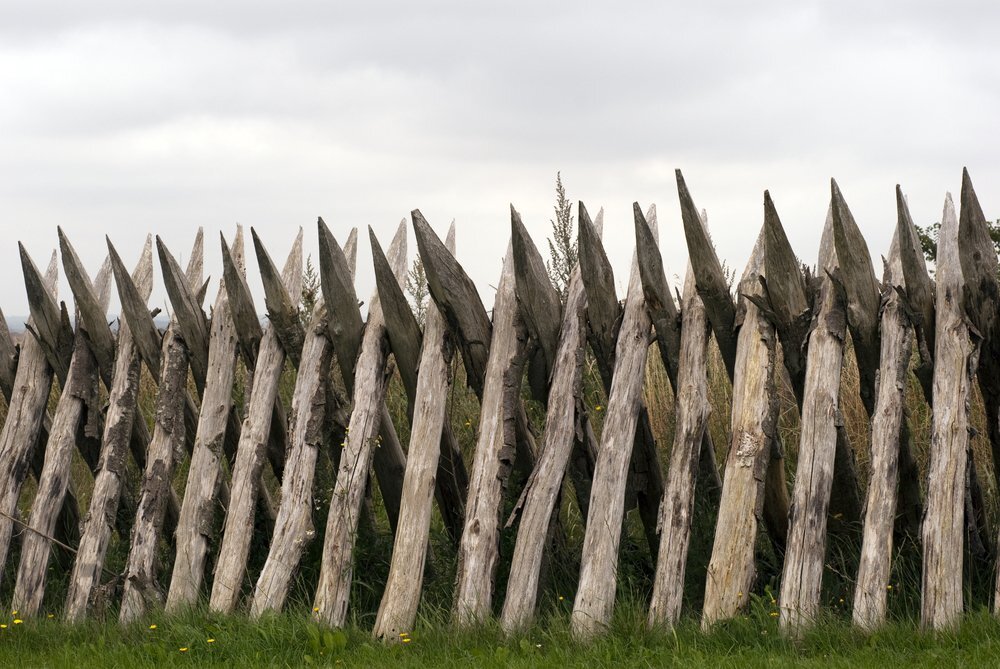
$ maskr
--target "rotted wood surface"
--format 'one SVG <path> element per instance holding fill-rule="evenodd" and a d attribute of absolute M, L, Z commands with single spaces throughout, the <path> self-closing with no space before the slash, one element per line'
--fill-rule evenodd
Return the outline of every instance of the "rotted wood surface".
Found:
<path fill-rule="evenodd" d="M 236 459 L 232 469 L 230 503 L 227 509 L 209 604 L 210 610 L 226 613 L 233 611 L 239 601 L 243 588 L 247 559 L 254 526 L 254 511 L 261 489 L 260 482 L 270 432 L 274 406 L 277 398 L 280 379 L 285 364 L 286 354 L 272 321 L 265 328 L 259 344 L 251 391 L 237 449 Z M 299 295 L 302 289 L 302 235 L 300 230 L 288 256 L 281 275 L 281 284 L 290 295 Z"/>
<path fill-rule="evenodd" d="M 125 570 L 122 601 L 119 619 L 124 625 L 141 617 L 150 607 L 162 605 L 162 593 L 157 578 L 158 567 L 157 558 L 159 540 L 163 535 L 167 501 L 171 492 L 173 474 L 184 445 L 186 385 L 189 367 L 187 349 L 176 322 L 173 318 L 163 337 L 160 359 L 159 383 L 153 437 L 150 441 L 136 518 L 130 539 L 130 548 Z M 202 286 L 203 271 L 202 234 L 199 230 L 185 277 L 193 291 Z"/>
<path fill-rule="evenodd" d="M 575 637 L 584 639 L 592 637 L 605 629 L 611 618 L 617 586 L 618 549 L 621 537 L 625 492 L 630 458 L 642 405 L 642 390 L 651 326 L 651 321 L 644 301 L 637 259 L 634 257 L 621 326 L 618 332 L 614 368 L 605 421 L 601 437 L 591 494 L 591 507 L 588 516 L 582 553 L 579 583 L 571 620 L 571 628 Z M 647 221 L 655 232 L 655 218 Z"/>
<path fill-rule="evenodd" d="M 353 573 L 355 539 L 373 451 L 381 446 L 376 440 L 386 414 L 384 404 L 387 380 L 386 371 L 387 335 L 377 291 L 370 303 L 368 317 L 354 374 L 354 400 L 349 427 L 331 500 L 324 542 L 319 581 L 314 602 L 314 619 L 329 625 L 339 627 L 345 623 Z M 389 249 L 388 258 L 398 281 L 402 281 L 406 266 L 406 227 L 404 221 L 399 227 Z M 369 230 L 373 245 L 377 244 L 373 233 Z"/>
<path fill-rule="evenodd" d="M 441 489 L 434 483 L 442 474 L 441 462 L 444 458 L 447 402 L 450 383 L 449 364 L 453 354 L 453 346 L 443 316 L 433 303 L 427 306 L 416 384 L 413 394 L 413 415 L 400 515 L 393 548 L 389 573 L 372 634 L 387 641 L 399 641 L 401 633 L 413 629 L 420 601 L 432 510 L 432 491 Z M 381 260 L 376 262 L 376 274 L 382 282 L 391 279 L 395 286 L 399 286 L 387 260 L 380 271 Z M 455 230 L 452 224 L 445 245 L 453 255 L 455 250 Z M 439 506 L 443 517 L 454 514 L 453 510 L 444 508 L 447 503 L 438 492 Z M 389 289 L 384 290 L 379 282 L 379 293 L 384 312 Z M 394 337 L 390 326 L 390 341 Z M 383 274 L 390 269 L 390 277 Z M 464 514 L 457 514 L 460 521 Z M 464 499 L 459 503 L 464 507 Z"/>
<path fill-rule="evenodd" d="M 142 418 L 136 411 L 140 376 L 140 359 L 128 323 L 123 321 L 119 325 L 118 337 L 99 463 L 88 513 L 84 520 L 81 537 L 69 582 L 69 588 L 63 616 L 68 622 L 78 622 L 86 616 L 91 597 L 100 581 L 122 494 L 129 485 L 127 467 L 129 435 L 134 433 L 133 423 Z M 148 299 L 153 283 L 152 239 L 148 236 L 143 251 L 132 275 L 134 285 L 143 302 Z"/>
<path fill-rule="evenodd" d="M 731 618 L 748 605 L 756 572 L 754 547 L 759 523 L 763 516 L 767 470 L 771 461 L 771 444 L 775 442 L 778 412 L 775 382 L 776 336 L 773 326 L 747 296 L 762 296 L 760 275 L 764 268 L 764 249 L 766 229 L 762 230 L 739 285 L 741 321 L 737 343 L 731 419 L 731 438 L 713 548 L 708 567 L 702 624 L 706 629 L 719 620 Z"/>
<path fill-rule="evenodd" d="M 69 486 L 73 454 L 77 445 L 77 434 L 81 431 L 91 439 L 98 439 L 102 428 L 101 413 L 98 407 L 98 365 L 90 344 L 87 330 L 78 323 L 68 374 L 60 395 L 45 451 L 44 463 L 28 520 L 29 531 L 24 533 L 12 604 L 12 608 L 25 617 L 35 617 L 40 611 L 45 590 L 52 536 Z M 110 268 L 106 261 L 95 279 L 95 289 L 102 309 L 106 312 L 110 294 L 109 288 Z"/>
<path fill-rule="evenodd" d="M 798 635 L 815 620 L 819 608 L 820 590 L 825 559 L 827 519 L 833 482 L 837 447 L 837 427 L 840 422 L 839 391 L 846 327 L 846 317 L 844 300 L 831 275 L 837 266 L 833 235 L 833 213 L 828 214 L 821 243 L 819 266 L 822 278 L 812 331 L 809 336 L 797 469 L 793 491 L 788 540 L 781 582 L 779 602 L 780 610 L 779 623 L 784 633 Z"/>
<path fill-rule="evenodd" d="M 950 195 L 946 197 L 939 235 L 936 281 L 936 337 L 933 394 L 934 398 L 926 510 L 922 531 L 923 555 L 921 622 L 923 627 L 936 630 L 950 628 L 957 624 L 963 609 L 962 572 L 966 474 L 969 434 L 969 411 L 972 378 L 979 353 L 978 340 L 972 337 L 963 303 L 963 291 L 966 284 L 959 258 L 961 230 Z"/>

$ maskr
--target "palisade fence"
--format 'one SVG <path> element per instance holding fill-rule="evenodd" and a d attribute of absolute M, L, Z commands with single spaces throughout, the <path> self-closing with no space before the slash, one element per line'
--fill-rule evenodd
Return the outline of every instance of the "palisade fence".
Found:
<path fill-rule="evenodd" d="M 459 625 L 479 623 L 495 615 L 510 633 L 532 623 L 567 497 L 586 521 L 571 626 L 581 640 L 601 633 L 613 615 L 626 513 L 636 507 L 653 563 L 648 625 L 671 626 L 681 617 L 696 495 L 711 507 L 716 522 L 700 611 L 704 627 L 743 613 L 759 584 L 761 543 L 778 558 L 777 616 L 785 633 L 796 635 L 818 619 L 829 544 L 852 553 L 853 620 L 868 631 L 885 621 L 895 541 L 911 540 L 922 552 L 921 620 L 928 629 L 953 626 L 963 613 L 963 567 L 992 577 L 994 543 L 970 440 L 970 405 L 978 379 L 994 463 L 1000 464 L 1000 332 L 997 257 L 967 171 L 963 175 L 959 215 L 945 198 L 935 278 L 931 281 L 903 193 L 897 188 L 898 222 L 880 282 L 865 242 L 835 181 L 815 270 L 796 260 L 768 192 L 764 194 L 764 222 L 746 269 L 732 287 L 712 246 L 707 226 L 678 171 L 677 183 L 690 262 L 683 286 L 669 286 L 658 248 L 656 209 L 634 206 L 636 247 L 623 304 L 602 245 L 602 222 L 579 204 L 578 261 L 562 299 L 516 211 L 491 317 L 455 255 L 454 226 L 443 243 L 417 209 L 411 221 L 432 300 L 421 326 L 404 295 L 407 225 L 404 219 L 385 253 L 371 234 L 377 288 L 364 321 L 354 286 L 357 231 L 341 246 L 319 219 L 320 296 L 310 314 L 301 319 L 302 232 L 281 271 L 253 234 L 268 319 L 261 325 L 246 282 L 244 235 L 221 241 L 224 272 L 207 318 L 201 232 L 184 271 L 158 238 L 155 246 L 172 313 L 167 330 L 159 331 L 146 304 L 154 281 L 151 239 L 131 273 L 108 240 L 109 257 L 92 281 L 61 229 L 59 254 L 76 304 L 75 324 L 56 297 L 57 255 L 43 273 L 20 247 L 31 318 L 17 346 L 0 317 L 0 385 L 9 407 L 0 437 L 0 562 L 12 607 L 23 618 L 58 609 L 69 622 L 112 609 L 127 624 L 162 606 L 170 613 L 203 601 L 219 612 L 282 610 L 297 577 L 314 578 L 311 616 L 324 625 L 343 626 L 348 619 L 359 527 L 372 524 L 372 486 L 377 485 L 395 543 L 373 634 L 391 641 L 414 627 L 421 598 L 435 504 L 457 554 L 452 616 Z M 643 393 L 647 357 L 653 342 L 674 392 L 673 444 L 656 443 Z M 454 355 L 480 404 L 475 449 L 465 457 L 446 416 Z M 869 421 L 867 443 L 852 442 L 841 413 L 844 356 L 855 356 L 860 400 Z M 926 466 L 914 457 L 905 391 L 911 370 L 931 410 L 931 444 Z M 713 338 L 733 392 L 730 406 L 710 406 L 707 369 Z M 599 430 L 593 425 L 581 390 L 587 364 L 595 366 L 608 398 Z M 403 445 L 385 400 L 394 368 L 405 391 L 408 444 Z M 335 472 L 328 516 L 319 519 L 313 499 L 321 460 Z M 157 388 L 151 431 L 138 405 L 141 365 Z M 780 387 L 790 388 L 799 428 L 779 433 Z M 729 414 L 728 444 L 714 444 L 707 426 L 710 412 Z M 123 570 L 108 568 L 108 549 L 114 537 L 129 547 Z M 65 577 L 65 602 L 46 599 L 46 580 L 56 570 Z M 287 364 L 296 369 L 290 407 L 283 404 L 278 387 Z M 117 288 L 123 312 L 117 329 L 105 317 L 112 285 Z M 325 519 L 319 563 L 305 568 L 309 547 Z M 544 431 L 533 428 L 524 400 L 544 406 Z M 508 570 L 504 602 L 493 601 L 497 570 Z M 861 451 L 869 464 L 866 486 L 854 461 Z M 245 367 L 244 390 L 234 403 L 235 376 Z M 81 483 L 72 468 L 82 460 L 92 476 Z M 501 557 L 501 533 L 510 534 L 513 550 Z M 248 570 L 252 545 L 267 558 Z M 49 405 L 53 383 L 58 380 L 58 403 Z"/>

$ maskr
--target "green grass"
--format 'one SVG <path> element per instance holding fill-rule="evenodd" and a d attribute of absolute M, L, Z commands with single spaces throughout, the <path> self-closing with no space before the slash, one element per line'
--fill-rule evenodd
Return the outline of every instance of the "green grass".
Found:
<path fill-rule="evenodd" d="M 421 619 L 407 644 L 374 641 L 366 629 L 354 627 L 344 631 L 321 629 L 299 615 L 272 616 L 259 621 L 194 612 L 179 616 L 154 618 L 141 625 L 120 628 L 113 622 L 68 626 L 50 618 L 16 625 L 8 618 L 0 632 L 0 667 L 126 667 L 225 666 L 245 668 L 261 666 L 366 666 L 389 667 L 424 666 L 647 666 L 722 667 L 775 666 L 995 666 L 1000 659 L 1000 623 L 985 611 L 971 613 L 958 631 L 942 634 L 922 633 L 911 621 L 894 622 L 871 637 L 858 633 L 845 618 L 828 617 L 797 643 L 781 637 L 771 605 L 758 599 L 749 615 L 719 626 L 709 634 L 700 633 L 694 620 L 685 620 L 675 631 L 646 631 L 642 606 L 621 606 L 607 635 L 589 644 L 577 644 L 568 632 L 568 610 L 553 612 L 532 631 L 507 639 L 494 625 L 459 632 L 437 616 Z"/>

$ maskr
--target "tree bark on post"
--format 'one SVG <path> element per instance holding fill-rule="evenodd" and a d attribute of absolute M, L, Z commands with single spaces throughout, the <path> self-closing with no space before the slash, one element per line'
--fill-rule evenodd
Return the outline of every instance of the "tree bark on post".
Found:
<path fill-rule="evenodd" d="M 837 271 L 837 258 L 833 240 L 833 215 L 831 206 L 820 247 L 819 271 L 823 273 L 812 330 L 809 336 L 797 471 L 794 484 L 788 540 L 780 589 L 780 626 L 786 634 L 796 635 L 813 622 L 818 612 L 826 545 L 826 533 L 837 446 L 837 427 L 840 422 L 839 391 L 846 327 L 846 316 L 843 296 L 835 283 L 834 275 Z"/>
<path fill-rule="evenodd" d="M 236 327 L 229 308 L 230 303 L 225 282 L 221 282 L 212 314 L 206 363 L 207 372 L 197 431 L 176 533 L 176 553 L 166 605 L 167 611 L 176 611 L 185 606 L 193 606 L 197 601 L 203 578 L 205 562 L 217 507 L 216 499 L 222 480 L 223 443 L 226 437 L 227 422 L 231 411 L 237 340 Z M 233 259 L 240 273 L 244 270 L 242 227 L 238 227 L 232 253 Z"/>
<path fill-rule="evenodd" d="M 59 400 L 46 446 L 44 464 L 28 520 L 29 530 L 24 536 L 15 585 L 12 607 L 24 617 L 35 617 L 39 613 L 44 595 L 51 543 L 50 537 L 54 534 L 58 514 L 62 507 L 70 480 L 70 471 L 78 431 L 81 427 L 89 437 L 96 439 L 101 428 L 100 413 L 98 409 L 98 368 L 86 328 L 78 323 L 69 370 Z M 109 266 L 106 261 L 95 280 L 95 288 L 102 307 L 106 313 L 109 297 Z"/>
<path fill-rule="evenodd" d="M 972 378 L 979 353 L 978 341 L 972 338 L 962 297 L 967 287 L 959 257 L 963 240 L 950 195 L 945 200 L 939 237 L 936 282 L 936 337 L 933 394 L 934 399 L 926 511 L 922 531 L 924 553 L 923 560 L 921 622 L 923 627 L 936 630 L 949 628 L 958 624 L 963 608 L 962 575 L 964 498 L 969 434 L 969 408 Z"/>
<path fill-rule="evenodd" d="M 99 582 L 122 493 L 127 484 L 127 462 L 130 435 L 133 431 L 132 424 L 137 415 L 137 404 L 140 370 L 140 360 L 128 322 L 121 321 L 119 327 L 117 345 L 103 436 L 101 453 L 89 510 L 84 522 L 76 558 L 70 578 L 64 616 L 68 622 L 79 622 L 85 617 L 91 595 Z M 147 237 L 143 252 L 132 275 L 134 283 L 143 301 L 147 300 L 151 291 L 153 270 L 151 238 Z"/>
<path fill-rule="evenodd" d="M 292 401 L 289 447 L 282 485 L 282 495 L 268 556 L 255 587 L 250 614 L 255 618 L 269 610 L 281 610 L 302 554 L 315 533 L 312 523 L 313 483 L 317 458 L 323 443 L 322 434 L 326 397 L 325 385 L 331 360 L 331 345 L 327 337 L 326 308 L 322 298 L 316 301 L 306 332 L 300 365 Z"/>
<path fill-rule="evenodd" d="M 354 375 L 354 401 L 346 442 L 342 453 L 328 516 L 319 581 L 314 602 L 314 619 L 330 626 L 341 627 L 345 623 L 353 571 L 355 537 L 373 450 L 380 446 L 376 439 L 382 420 L 387 380 L 385 370 L 388 341 L 377 291 L 372 299 Z M 389 261 L 398 280 L 402 280 L 405 270 L 406 246 L 406 222 L 399 226 L 389 250 Z M 372 246 L 378 246 L 374 233 L 369 229 Z"/>
<path fill-rule="evenodd" d="M 445 321 L 437 307 L 432 302 L 426 310 L 423 337 L 413 398 L 413 418 L 399 522 L 392 553 L 391 565 L 372 635 L 387 641 L 400 640 L 400 634 L 413 628 L 420 600 L 432 509 L 432 492 L 435 488 L 435 472 L 440 478 L 442 471 L 439 461 L 445 448 L 446 408 L 450 382 L 449 365 L 453 352 Z M 455 230 L 452 224 L 445 242 L 451 254 L 455 251 Z M 384 294 L 380 285 L 380 300 Z M 460 537 L 460 526 L 455 538 Z M 387 260 L 384 269 L 390 269 Z M 459 521 L 465 514 L 458 514 Z M 464 498 L 460 503 L 464 508 Z"/>
<path fill-rule="evenodd" d="M 708 568 L 702 626 L 706 629 L 717 621 L 733 617 L 748 604 L 756 571 L 754 545 L 765 501 L 765 485 L 767 470 L 771 461 L 771 446 L 775 441 L 778 410 L 775 382 L 776 337 L 774 328 L 748 296 L 759 297 L 763 294 L 760 278 L 763 269 L 766 228 L 762 230 L 739 285 L 742 317 L 737 343 L 731 421 L 731 438 L 713 548 Z"/>
<path fill-rule="evenodd" d="M 637 258 L 633 258 L 632 268 L 621 326 L 618 333 L 612 382 L 593 481 L 590 512 L 588 516 L 582 555 L 579 584 L 571 620 L 571 628 L 575 637 L 583 639 L 590 638 L 603 631 L 610 620 L 616 592 L 618 551 L 624 514 L 624 498 L 630 457 L 642 404 L 642 387 L 648 350 L 651 322 L 644 300 Z M 655 219 L 648 221 L 655 232 Z"/>
<path fill-rule="evenodd" d="M 209 605 L 212 612 L 231 613 L 239 600 L 243 585 L 248 554 L 253 532 L 253 515 L 260 489 L 260 477 L 263 466 L 281 374 L 284 368 L 286 353 L 280 341 L 272 318 L 264 330 L 255 364 L 252 388 L 237 450 L 236 459 L 232 470 L 230 504 L 227 510 Z M 300 295 L 302 282 L 302 233 L 300 229 L 281 273 L 280 286 L 289 294 Z M 266 257 L 266 250 L 255 240 L 258 258 Z"/>
<path fill-rule="evenodd" d="M 138 508 L 130 542 L 130 549 L 124 574 L 124 589 L 119 619 L 121 623 L 126 624 L 138 619 L 153 605 L 160 603 L 162 597 L 157 584 L 157 552 L 178 455 L 182 451 L 184 440 L 184 413 L 188 364 L 187 348 L 179 332 L 176 320 L 172 319 L 163 338 L 154 431 L 149 447 Z M 186 274 L 186 279 L 193 292 L 201 288 L 203 272 L 203 256 L 200 250 L 202 235 L 200 229 Z"/>

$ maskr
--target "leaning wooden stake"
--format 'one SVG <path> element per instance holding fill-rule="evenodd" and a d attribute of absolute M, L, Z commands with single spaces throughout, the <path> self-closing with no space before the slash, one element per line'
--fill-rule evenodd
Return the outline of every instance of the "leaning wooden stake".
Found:
<path fill-rule="evenodd" d="M 39 613 L 45 589 L 51 545 L 49 538 L 54 534 L 56 522 L 68 488 L 73 454 L 76 449 L 76 433 L 81 428 L 95 439 L 100 429 L 98 402 L 98 371 L 95 357 L 88 340 L 88 331 L 78 325 L 69 371 L 59 399 L 45 451 L 45 460 L 28 522 L 31 531 L 25 532 L 15 586 L 12 607 L 24 617 L 34 617 Z M 96 278 L 95 286 L 102 308 L 106 311 L 110 295 L 109 286 L 110 266 L 105 262 Z"/>
<path fill-rule="evenodd" d="M 172 319 L 163 338 L 159 376 L 160 380 L 153 437 L 150 443 L 138 509 L 130 543 L 130 549 L 124 576 L 124 589 L 119 619 L 124 624 L 130 623 L 143 615 L 151 606 L 159 604 L 162 596 L 156 581 L 158 542 L 162 534 L 164 517 L 178 455 L 182 450 L 184 437 L 184 410 L 188 363 L 187 349 L 179 333 L 176 321 Z M 200 230 L 186 275 L 189 285 L 195 292 L 201 287 L 203 270 L 202 255 L 197 249 L 202 236 Z"/>
<path fill-rule="evenodd" d="M 168 612 L 196 604 L 200 590 L 217 507 L 216 496 L 222 479 L 223 445 L 226 435 L 227 420 L 231 411 L 237 338 L 235 323 L 230 313 L 228 295 L 224 281 L 220 286 L 212 314 L 206 363 L 207 372 L 194 448 L 188 471 L 187 483 L 176 533 L 176 553 L 166 605 Z M 241 274 L 243 270 L 243 229 L 238 227 L 231 255 Z"/>
<path fill-rule="evenodd" d="M 439 310 L 433 303 L 428 305 L 425 317 L 423 339 L 414 395 L 419 401 L 414 402 L 413 418 L 399 522 L 392 553 L 392 562 L 372 634 L 387 641 L 397 641 L 414 626 L 421 594 L 432 508 L 432 496 L 436 470 L 440 474 L 438 461 L 445 443 L 442 437 L 446 424 L 446 406 L 450 382 L 449 365 L 453 352 L 446 324 Z M 453 224 L 448 233 L 446 244 L 450 253 L 455 251 L 455 232 Z"/>
<path fill-rule="evenodd" d="M 37 338 L 29 334 L 22 342 L 14 384 L 15 391 L 8 408 L 7 418 L 0 433 L 0 565 L 5 565 L 12 534 L 17 502 L 42 425 L 53 376 L 53 371 Z M 55 289 L 57 255 L 53 254 L 46 277 L 47 289 L 51 291 Z"/>
<path fill-rule="evenodd" d="M 604 630 L 611 619 L 617 585 L 617 570 L 618 550 L 621 537 L 627 471 L 642 402 L 642 387 L 651 326 L 651 321 L 644 301 L 637 261 L 634 257 L 621 326 L 618 333 L 612 382 L 594 475 L 590 512 L 588 516 L 582 556 L 579 583 L 571 620 L 572 632 L 578 638 L 590 638 Z M 655 219 L 648 221 L 655 233 Z"/>
<path fill-rule="evenodd" d="M 693 274 L 689 266 L 684 284 L 681 309 L 682 321 L 675 392 L 675 428 L 664 496 L 661 508 L 661 540 L 654 581 L 648 621 L 650 626 L 674 625 L 680 616 L 695 493 L 698 453 L 701 449 L 711 408 L 708 397 L 707 357 L 709 337 L 709 328 L 703 303 L 697 293 Z"/>
<path fill-rule="evenodd" d="M 69 581 L 69 590 L 64 611 L 65 620 L 77 623 L 85 617 L 91 595 L 99 583 L 122 492 L 127 484 L 127 464 L 129 437 L 136 414 L 140 369 L 139 356 L 128 323 L 121 321 L 119 328 L 113 376 L 105 422 L 100 458 L 89 511 L 84 522 L 77 554 Z M 148 298 L 152 288 L 152 239 L 147 237 L 143 252 L 131 277 L 144 302 Z"/>
<path fill-rule="evenodd" d="M 242 428 L 231 479 L 230 505 L 227 511 L 209 605 L 211 610 L 226 613 L 233 612 L 242 591 L 253 528 L 254 510 L 260 490 L 260 476 L 265 460 L 265 452 L 272 421 L 272 408 L 276 401 L 281 374 L 284 368 L 286 354 L 273 323 L 269 322 L 260 341 L 249 402 Z M 302 271 L 302 233 L 300 229 L 282 271 L 280 286 L 290 294 L 298 295 L 301 291 Z M 258 257 L 266 253 L 261 245 L 258 251 Z"/>
<path fill-rule="evenodd" d="M 484 386 L 479 429 L 471 475 L 464 530 L 459 549 L 459 561 L 453 617 L 458 624 L 467 625 L 486 620 L 490 616 L 494 575 L 499 556 L 500 517 L 506 484 L 514 461 L 516 415 L 520 406 L 519 394 L 525 361 L 526 330 L 518 310 L 515 294 L 512 246 L 508 245 L 493 312 L 493 334 Z"/>
<path fill-rule="evenodd" d="M 798 462 L 793 493 L 788 541 L 780 590 L 780 626 L 787 634 L 798 634 L 815 620 L 819 608 L 820 590 L 825 560 L 827 517 L 833 480 L 837 443 L 837 425 L 840 421 L 839 391 L 846 326 L 845 304 L 832 276 L 838 264 L 833 239 L 833 214 L 830 210 L 820 246 L 819 271 L 823 273 L 813 329 L 809 336 Z"/>
<path fill-rule="evenodd" d="M 712 553 L 708 568 L 702 624 L 705 629 L 717 621 L 733 617 L 748 604 L 756 572 L 754 547 L 759 521 L 762 517 L 766 475 L 770 460 L 771 445 L 775 440 L 778 410 L 775 383 L 776 338 L 773 326 L 746 296 L 760 296 L 763 292 L 759 278 L 763 268 L 764 237 L 767 231 L 763 229 L 739 285 L 743 321 L 738 334 L 731 418 L 731 438 Z"/>
<path fill-rule="evenodd" d="M 281 609 L 290 589 L 293 577 L 302 555 L 315 533 L 312 523 L 313 482 L 318 455 L 323 443 L 322 429 L 325 406 L 327 376 L 331 359 L 331 344 L 326 335 L 327 317 L 325 305 L 321 297 L 316 302 L 307 328 L 292 401 L 289 445 L 282 485 L 281 504 L 278 511 L 268 556 L 255 587 L 251 608 L 251 616 L 258 617 L 265 611 Z"/>
<path fill-rule="evenodd" d="M 884 300 L 881 317 L 881 362 L 876 384 L 876 404 L 872 418 L 871 471 L 866 507 L 862 547 L 854 599 L 853 622 L 863 629 L 870 631 L 881 625 L 885 618 L 887 592 L 893 548 L 893 528 L 896 518 L 897 487 L 899 483 L 899 453 L 905 437 L 905 390 L 913 343 L 913 331 L 897 288 L 902 286 L 902 265 L 900 257 L 900 227 L 897 226 L 886 265 Z M 903 236 L 910 232 L 903 227 Z"/>
<path fill-rule="evenodd" d="M 934 399 L 926 512 L 923 525 L 923 568 L 921 622 L 926 629 L 944 629 L 958 624 L 963 608 L 962 578 L 964 497 L 969 433 L 969 408 L 972 378 L 979 353 L 978 341 L 972 339 L 962 300 L 966 285 L 959 259 L 961 236 L 950 193 L 946 198 L 939 237 L 936 283 L 936 338 L 933 395 Z"/>
<path fill-rule="evenodd" d="M 328 625 L 340 627 L 345 623 L 353 571 L 355 537 L 372 455 L 383 414 L 387 379 L 385 373 L 387 338 L 377 292 L 370 303 L 368 318 L 355 371 L 353 411 L 332 497 L 326 529 L 319 582 L 314 603 L 314 618 Z M 398 280 L 402 280 L 405 269 L 406 245 L 406 226 L 401 224 L 391 244 L 388 256 Z M 372 244 L 377 243 L 370 229 Z"/>

